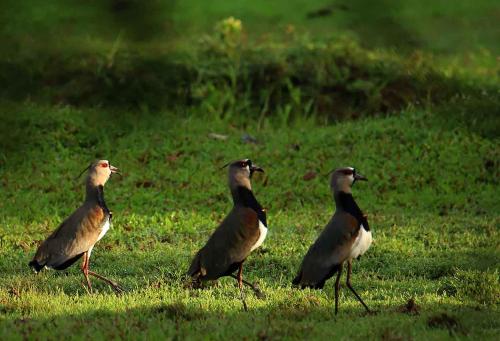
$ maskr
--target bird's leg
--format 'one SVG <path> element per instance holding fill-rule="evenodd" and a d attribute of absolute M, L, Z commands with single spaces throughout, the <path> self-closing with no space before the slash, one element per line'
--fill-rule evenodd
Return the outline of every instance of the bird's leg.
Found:
<path fill-rule="evenodd" d="M 352 260 L 350 260 L 348 261 L 348 265 L 347 278 L 346 283 L 348 287 L 354 294 L 359 301 L 364 307 L 369 314 L 370 312 L 370 310 L 361 298 L 356 292 L 352 286 L 351 283 L 350 279 L 352 270 Z"/>
<path fill-rule="evenodd" d="M 88 261 L 88 254 L 86 251 L 83 256 L 83 261 L 81 269 L 84 276 L 86 280 L 87 288 L 90 294 L 91 292 L 92 294 L 92 288 L 91 283 L 89 278 Z"/>
<path fill-rule="evenodd" d="M 121 293 L 124 292 L 124 289 L 120 287 L 117 283 L 106 278 L 94 272 L 89 270 L 89 253 L 85 251 L 83 258 L 82 271 L 86 279 L 87 285 L 89 292 L 92 292 L 92 288 L 89 276 L 90 275 L 94 276 L 104 281 L 110 285 L 117 293 Z"/>
<path fill-rule="evenodd" d="M 245 300 L 245 296 L 243 290 L 243 280 L 242 275 L 243 267 L 243 263 L 240 263 L 238 273 L 237 275 L 238 285 L 240 291 L 240 295 L 243 305 L 245 311 L 248 311 L 247 305 Z"/>
<path fill-rule="evenodd" d="M 343 264 L 342 262 L 339 266 L 338 272 L 337 273 L 337 277 L 335 283 L 335 315 L 337 315 L 338 311 L 339 292 L 340 290 L 340 279 L 342 274 L 343 268 Z"/>
<path fill-rule="evenodd" d="M 264 297 L 264 293 L 259 289 L 257 285 L 251 283 L 243 279 L 241 279 L 243 284 L 247 285 L 248 286 L 253 290 L 255 294 L 258 298 L 262 298 Z M 232 274 L 230 276 L 235 279 L 239 281 L 239 279 L 236 275 Z"/>

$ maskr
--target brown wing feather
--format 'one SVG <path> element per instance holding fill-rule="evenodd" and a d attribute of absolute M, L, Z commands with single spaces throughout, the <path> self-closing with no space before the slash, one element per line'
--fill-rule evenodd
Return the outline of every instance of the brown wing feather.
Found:
<path fill-rule="evenodd" d="M 96 242 L 103 224 L 107 218 L 102 208 L 97 205 L 88 206 L 84 205 L 79 208 L 62 223 L 38 248 L 33 260 L 37 262 L 40 267 L 46 266 L 56 268 L 69 261 L 89 250 Z"/>
<path fill-rule="evenodd" d="M 249 208 L 243 207 L 234 207 L 233 209 L 211 236 L 204 247 L 195 256 L 188 271 L 188 275 L 193 276 L 200 276 L 200 278 L 209 280 L 216 279 L 233 271 L 234 265 L 243 262 L 250 253 L 251 248 L 256 242 L 260 235 L 258 218 L 256 212 Z"/>
<path fill-rule="evenodd" d="M 351 248 L 359 232 L 359 224 L 355 217 L 348 213 L 344 212 L 336 213 L 332 218 L 315 242 L 309 249 L 303 260 L 297 276 L 292 283 L 305 287 L 322 287 L 325 281 L 333 275 L 336 271 L 337 267 L 347 259 Z"/>

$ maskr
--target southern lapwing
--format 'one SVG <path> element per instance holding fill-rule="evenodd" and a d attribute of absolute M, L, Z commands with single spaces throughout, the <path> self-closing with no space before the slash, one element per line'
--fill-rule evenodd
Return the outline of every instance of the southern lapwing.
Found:
<path fill-rule="evenodd" d="M 124 291 L 117 283 L 89 270 L 89 260 L 94 246 L 106 233 L 110 227 L 112 215 L 104 200 L 104 186 L 112 173 L 117 173 L 118 169 L 114 167 L 106 160 L 100 160 L 89 165 L 82 173 L 88 170 L 88 175 L 86 179 L 86 195 L 84 203 L 65 220 L 61 224 L 39 247 L 33 259 L 29 264 L 37 273 L 45 267 L 60 270 L 66 269 L 83 256 L 83 261 L 81 269 L 85 278 L 88 290 L 92 291 L 89 274 L 106 282 L 118 293 Z"/>
<path fill-rule="evenodd" d="M 364 254 L 372 244 L 372 236 L 367 219 L 356 203 L 352 195 L 351 187 L 358 180 L 367 180 L 364 176 L 358 173 L 353 167 L 335 169 L 331 177 L 331 188 L 333 192 L 336 206 L 336 210 L 333 216 L 315 242 L 309 249 L 303 260 L 297 276 L 292 283 L 302 288 L 310 288 L 321 289 L 329 278 L 337 274 L 335 285 L 335 313 L 337 315 L 341 273 L 343 269 L 343 264 L 347 261 L 347 286 L 369 313 L 370 310 L 351 285 L 352 260 Z"/>
<path fill-rule="evenodd" d="M 244 262 L 251 252 L 260 246 L 266 238 L 267 230 L 266 213 L 253 194 L 250 179 L 255 171 L 263 172 L 262 168 L 255 166 L 249 158 L 230 163 L 228 172 L 230 188 L 234 205 L 230 212 L 211 236 L 204 247 L 196 254 L 187 273 L 196 282 L 208 280 L 215 280 L 224 276 L 231 276 L 237 280 L 244 309 L 248 310 L 243 293 L 243 284 L 250 286 L 257 295 L 261 294 L 256 286 L 244 280 L 242 274 Z M 237 276 L 233 273 L 237 271 Z"/>

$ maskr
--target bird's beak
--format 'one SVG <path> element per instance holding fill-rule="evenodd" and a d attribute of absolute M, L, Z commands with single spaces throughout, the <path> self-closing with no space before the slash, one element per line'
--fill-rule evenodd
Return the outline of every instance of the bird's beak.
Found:
<path fill-rule="evenodd" d="M 251 174 L 253 174 L 255 171 L 264 173 L 264 170 L 262 168 L 255 165 L 252 165 L 250 169 Z"/>
<path fill-rule="evenodd" d="M 111 165 L 109 166 L 112 174 L 115 173 L 119 175 L 121 175 L 121 172 L 120 174 L 119 169 Z"/>
<path fill-rule="evenodd" d="M 356 173 L 354 178 L 356 179 L 354 180 L 368 181 L 368 179 L 364 176 L 362 174 Z"/>

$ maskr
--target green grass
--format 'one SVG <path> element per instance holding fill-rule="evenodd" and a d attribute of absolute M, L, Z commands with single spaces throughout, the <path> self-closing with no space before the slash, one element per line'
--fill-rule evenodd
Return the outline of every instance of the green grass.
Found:
<path fill-rule="evenodd" d="M 142 1 L 130 0 L 86 1 L 70 5 L 58 0 L 45 4 L 4 0 L 0 5 L 1 39 L 0 78 L 0 128 L 0 339 L 121 338 L 236 339 L 385 339 L 389 340 L 498 339 L 500 322 L 500 218 L 499 211 L 500 152 L 499 39 L 497 1 L 404 1 L 253 1 Z M 258 283 L 267 296 L 259 300 L 248 290 L 249 313 L 243 312 L 235 280 L 223 279 L 202 290 L 187 289 L 184 274 L 193 256 L 231 207 L 223 163 L 248 156 L 267 170 L 252 181 L 257 198 L 268 209 L 269 233 L 266 242 L 245 262 L 245 278 Z M 370 316 L 343 286 L 338 317 L 333 315 L 333 286 L 330 280 L 323 291 L 297 290 L 290 286 L 303 255 L 334 211 L 326 174 L 334 167 L 353 165 L 371 181 L 354 185 L 354 196 L 368 214 L 375 240 L 367 254 L 354 264 L 353 284 L 369 306 L 379 313 Z M 74 179 L 89 161 L 105 157 L 123 171 L 123 177 L 113 177 L 106 187 L 106 199 L 115 216 L 112 228 L 93 250 L 91 268 L 120 282 L 128 291 L 118 298 L 105 284 L 94 281 L 95 294 L 87 294 L 77 265 L 63 272 L 47 271 L 35 276 L 27 266 L 38 244 L 83 201 L 83 179 Z M 219 21 L 231 16 L 242 20 L 242 29 L 235 23 Z M 408 312 L 403 307 L 413 298 L 419 307 Z M 242 138 L 246 133 L 257 138 L 258 144 L 246 143 Z M 307 18 L 319 10 L 332 10 L 327 16 Z M 209 137 L 210 132 L 228 136 L 226 142 Z M 304 180 L 312 171 L 317 177 Z"/>
<path fill-rule="evenodd" d="M 315 119 L 296 118 L 284 124 L 278 116 L 256 120 L 237 118 L 225 119 L 198 111 L 139 113 L 104 109 L 84 109 L 3 102 L 0 165 L 0 333 L 0 339 L 43 338 L 136 338 L 169 337 L 202 339 L 239 338 L 276 338 L 435 339 L 452 338 L 497 339 L 499 331 L 499 211 L 498 194 L 500 149 L 498 135 L 486 134 L 461 116 L 442 116 L 430 110 L 406 110 L 398 114 L 323 125 Z M 204 290 L 185 289 L 185 272 L 191 258 L 231 206 L 226 184 L 226 172 L 219 169 L 226 161 L 249 156 L 266 170 L 265 176 L 256 176 L 253 182 L 257 198 L 269 211 L 269 235 L 263 247 L 248 258 L 245 267 L 246 278 L 259 284 L 267 296 L 260 300 L 247 291 L 250 312 L 243 312 L 234 280 L 224 279 Z M 368 213 L 375 240 L 369 252 L 354 265 L 353 283 L 367 304 L 379 313 L 368 316 L 343 286 L 339 316 L 333 315 L 333 287 L 330 281 L 323 291 L 299 291 L 289 285 L 305 252 L 333 212 L 326 174 L 333 166 L 354 165 L 371 181 L 355 185 L 354 194 L 362 208 Z M 38 245 L 83 199 L 82 180 L 73 179 L 88 161 L 103 156 L 122 170 L 125 176 L 112 178 L 106 187 L 107 203 L 114 213 L 114 226 L 94 250 L 90 267 L 117 280 L 127 288 L 127 293 L 117 298 L 107 286 L 95 281 L 96 294 L 88 295 L 82 285 L 82 276 L 77 265 L 64 272 L 47 271 L 34 276 L 26 265 Z M 402 313 L 400 307 L 413 297 L 420 308 L 417 315 Z M 260 144 L 246 144 L 240 138 L 246 132 L 257 138 Z M 228 135 L 228 141 L 213 140 L 207 135 L 212 132 Z M 310 181 L 303 180 L 303 175 L 312 170 L 319 175 Z M 486 116 L 485 126 L 498 124 L 496 116 Z"/>

